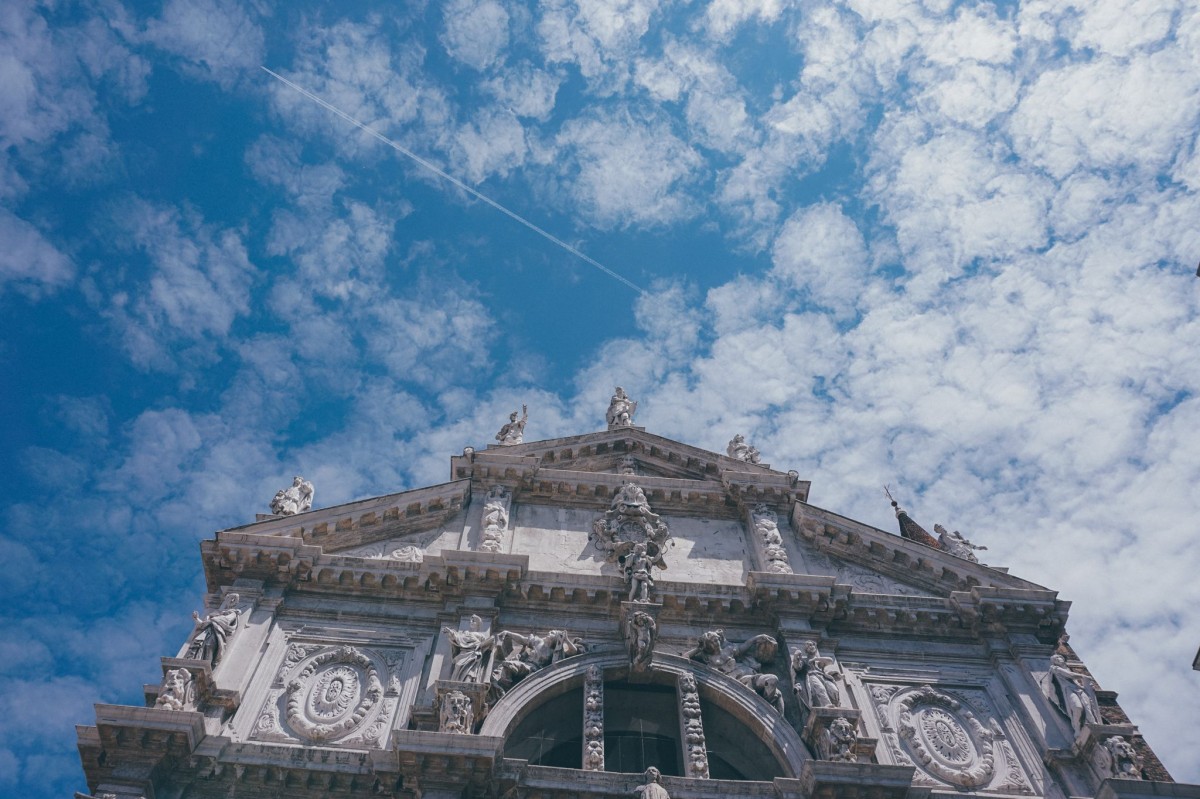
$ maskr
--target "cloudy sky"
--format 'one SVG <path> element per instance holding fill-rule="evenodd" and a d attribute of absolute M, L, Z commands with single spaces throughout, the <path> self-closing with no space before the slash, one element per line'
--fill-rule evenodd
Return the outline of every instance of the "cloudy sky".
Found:
<path fill-rule="evenodd" d="M 987 558 L 1072 600 L 1072 644 L 1127 710 L 1177 779 L 1200 781 L 1200 674 L 1189 669 L 1200 640 L 1200 303 L 1200 19 L 1195 2 L 1156 0 L 911 1 L 615 0 L 279 3 L 227 0 L 10 2 L 0 4 L 0 352 L 3 374 L 0 672 L 0 792 L 36 799 L 84 788 L 72 726 L 93 722 L 93 701 L 133 703 L 183 641 L 204 592 L 197 543 L 216 529 L 249 521 L 295 473 L 314 481 L 318 507 L 446 480 L 451 454 L 488 444 L 512 407 L 530 404 L 530 440 L 599 429 L 615 383 L 641 401 L 639 425 L 714 450 L 742 431 L 772 465 L 813 480 L 813 503 L 894 531 L 882 483 L 928 528 L 938 521 L 989 547 Z M 620 274 L 635 290 L 417 165 L 261 71 L 264 64 Z"/>

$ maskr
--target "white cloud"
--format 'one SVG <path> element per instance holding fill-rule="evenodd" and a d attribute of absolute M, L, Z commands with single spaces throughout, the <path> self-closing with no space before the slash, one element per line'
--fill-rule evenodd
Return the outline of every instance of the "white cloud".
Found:
<path fill-rule="evenodd" d="M 447 51 L 452 57 L 479 70 L 486 69 L 502 59 L 502 55 L 508 44 L 509 16 L 503 5 L 495 0 L 450 0 L 443 9 L 445 25 L 442 41 Z"/>
<path fill-rule="evenodd" d="M 1078 2 L 1074 0 L 1035 0 L 1021 5 L 1018 16 L 1023 34 L 1051 41 L 1058 36 L 1066 39 L 1074 50 L 1092 50 L 1119 57 L 1130 56 L 1135 50 L 1160 44 L 1170 32 L 1174 17 L 1180 13 L 1179 3 L 1172 0 L 1098 0 L 1092 2 Z"/>
<path fill-rule="evenodd" d="M 628 78 L 628 60 L 649 28 L 650 20 L 659 8 L 658 0 L 548 0 L 541 5 L 542 16 L 536 26 L 544 56 L 548 62 L 574 63 L 598 91 L 611 92 L 621 87 Z"/>
<path fill-rule="evenodd" d="M 258 79 L 258 67 L 264 64 L 265 49 L 263 32 L 252 15 L 237 0 L 167 0 L 160 17 L 147 23 L 144 35 L 147 41 L 183 59 L 184 73 L 203 79 L 215 81 L 223 88 L 229 89 L 234 83 L 247 78 Z"/>
<path fill-rule="evenodd" d="M 697 210 L 686 190 L 704 164 L 698 154 L 673 134 L 667 122 L 660 118 L 638 119 L 627 112 L 573 120 L 565 125 L 555 142 L 563 156 L 564 179 L 579 215 L 588 223 L 603 228 L 623 227 L 633 225 L 660 225 L 690 217 Z"/>
<path fill-rule="evenodd" d="M 710 36 L 719 41 L 729 40 L 731 34 L 748 21 L 757 18 L 761 23 L 768 24 L 776 22 L 781 16 L 784 5 L 783 0 L 711 0 L 705 9 L 705 27 Z"/>
<path fill-rule="evenodd" d="M 863 289 L 870 265 L 864 240 L 856 225 L 834 204 L 823 204 L 798 210 L 786 221 L 773 246 L 773 274 L 788 284 L 803 291 L 813 303 L 833 311 L 836 316 L 843 316 L 852 312 Z"/>
<path fill-rule="evenodd" d="M 1194 54 L 1168 49 L 1120 61 L 1106 58 L 1046 71 L 1031 85 L 1014 113 L 1009 126 L 1017 154 L 1061 179 L 1076 169 L 1133 169 L 1148 175 L 1167 170 L 1179 151 L 1180 141 L 1191 141 L 1200 110 L 1200 78 Z"/>
<path fill-rule="evenodd" d="M 458 132 L 452 155 L 456 173 L 469 183 L 478 183 L 494 175 L 505 176 L 523 164 L 529 149 L 522 124 L 511 113 L 482 113 L 469 125 L 463 126 Z"/>
<path fill-rule="evenodd" d="M 484 86 L 504 109 L 518 116 L 545 121 L 554 109 L 556 96 L 563 79 L 560 73 L 533 68 L 526 61 L 504 70 L 502 74 L 485 82 Z"/>
<path fill-rule="evenodd" d="M 54 291 L 66 285 L 74 278 L 75 268 L 71 260 L 44 236 L 36 227 L 5 209 L 0 208 L 0 240 L 5 244 L 0 250 L 0 288 L 15 289 L 35 298 Z"/>
<path fill-rule="evenodd" d="M 228 335 L 235 318 L 250 311 L 250 288 L 257 274 L 238 231 L 218 229 L 205 223 L 196 214 L 156 206 L 141 200 L 131 200 L 118 210 L 114 220 L 119 229 L 117 246 L 145 255 L 150 268 L 148 279 L 133 286 L 116 285 L 108 313 L 118 326 L 132 360 L 142 366 L 163 369 L 179 368 L 168 351 L 168 344 L 219 343 Z M 120 272 L 99 275 L 104 282 L 120 278 Z"/>

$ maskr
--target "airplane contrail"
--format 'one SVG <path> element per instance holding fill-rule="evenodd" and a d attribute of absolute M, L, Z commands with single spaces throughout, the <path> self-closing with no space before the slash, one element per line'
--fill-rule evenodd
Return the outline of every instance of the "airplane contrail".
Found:
<path fill-rule="evenodd" d="M 283 77 L 265 66 L 260 67 L 271 76 L 382 142 L 386 144 L 457 187 L 487 204 L 608 275 L 641 294 L 645 292 L 639 286 L 562 240 L 447 173 L 432 163 L 380 133 L 295 83 Z"/>

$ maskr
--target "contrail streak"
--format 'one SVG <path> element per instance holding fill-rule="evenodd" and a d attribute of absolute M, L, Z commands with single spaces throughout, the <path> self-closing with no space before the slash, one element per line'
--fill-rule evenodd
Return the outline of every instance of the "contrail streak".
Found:
<path fill-rule="evenodd" d="M 378 132 L 324 100 L 262 65 L 263 70 L 281 82 L 380 141 L 386 144 L 457 187 L 473 196 L 603 272 L 641 294 L 645 291 L 629 280 L 540 227 L 469 186 L 436 166 L 432 163 Z"/>

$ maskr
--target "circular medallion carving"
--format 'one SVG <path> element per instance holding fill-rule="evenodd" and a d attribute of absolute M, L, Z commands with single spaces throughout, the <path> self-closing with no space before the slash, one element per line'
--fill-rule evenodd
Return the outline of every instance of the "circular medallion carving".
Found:
<path fill-rule="evenodd" d="M 994 774 L 993 735 L 959 702 L 927 685 L 899 699 L 899 731 L 919 768 L 939 780 L 969 788 L 981 787 L 990 782 Z"/>
<path fill-rule="evenodd" d="M 361 727 L 383 698 L 383 688 L 375 662 L 352 646 L 328 650 L 311 658 L 287 686 L 286 716 L 289 726 L 298 734 L 313 741 L 325 741 L 346 736 Z"/>

